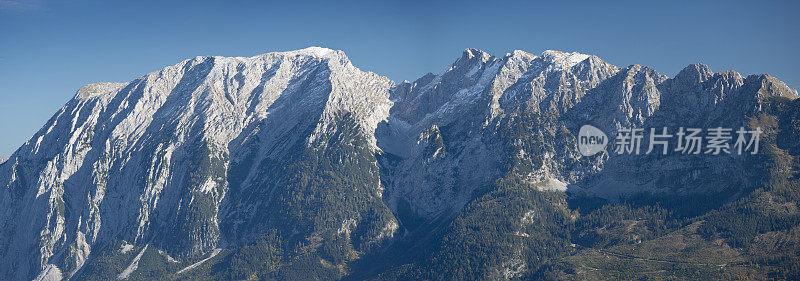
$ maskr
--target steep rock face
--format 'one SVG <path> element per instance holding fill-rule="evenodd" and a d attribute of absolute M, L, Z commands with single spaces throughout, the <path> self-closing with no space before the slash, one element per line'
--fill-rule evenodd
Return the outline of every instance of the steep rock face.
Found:
<path fill-rule="evenodd" d="M 469 48 L 447 71 L 440 75 L 429 74 L 412 83 L 404 83 L 397 86 L 393 93 L 394 106 L 387 121 L 377 131 L 379 147 L 388 155 L 384 161 L 388 176 L 384 177 L 388 187 L 390 206 L 398 212 L 414 217 L 432 218 L 458 211 L 478 190 L 489 187 L 500 176 L 509 156 L 503 140 L 502 126 L 514 123 L 519 114 L 533 114 L 553 119 L 550 127 L 536 129 L 547 130 L 549 136 L 558 130 L 557 119 L 580 101 L 586 93 L 619 71 L 617 67 L 606 63 L 595 56 L 546 50 L 540 57 L 518 50 L 500 58 Z M 547 163 L 545 167 L 536 167 L 529 176 L 531 181 L 541 181 L 554 176 L 557 164 Z M 535 155 L 553 157 L 564 157 L 562 152 L 546 151 Z M 522 151 L 522 158 L 529 157 Z"/>
<path fill-rule="evenodd" d="M 385 154 L 383 164 L 389 204 L 396 213 L 412 217 L 435 218 L 458 210 L 480 190 L 492 185 L 514 162 L 524 162 L 530 167 L 513 171 L 532 183 L 542 183 L 546 189 L 553 188 L 612 199 L 638 192 L 721 192 L 725 185 L 748 186 L 745 163 L 723 156 L 714 158 L 670 155 L 666 157 L 613 155 L 613 137 L 622 128 L 667 128 L 673 132 L 679 128 L 748 127 L 746 120 L 757 115 L 761 106 L 772 97 L 797 98 L 797 93 L 767 74 L 744 77 L 733 71 L 714 73 L 704 64 L 690 65 L 673 79 L 638 64 L 619 69 L 591 55 L 546 51 L 540 57 L 517 50 L 500 58 L 469 48 L 447 71 L 440 75 L 428 74 L 413 82 L 399 84 L 393 91 L 394 106 L 387 121 L 377 128 L 378 145 Z M 597 126 L 612 139 L 606 151 L 591 157 L 581 156 L 574 147 L 578 129 L 585 124 Z M 522 135 L 533 136 L 530 147 L 519 146 L 521 135 L 512 133 L 514 127 L 527 122 L 533 126 Z M 645 139 L 642 144 L 644 154 L 650 142 Z M 744 175 L 740 178 L 729 178 L 726 174 Z M 631 171 L 635 171 L 636 180 L 631 181 Z M 677 183 L 667 179 L 685 178 Z"/>
<path fill-rule="evenodd" d="M 517 228 L 513 241 L 501 248 L 501 256 L 475 254 L 501 263 L 480 270 L 493 278 L 522 276 L 537 261 L 523 259 L 522 252 L 532 250 L 543 257 L 553 254 L 520 237 L 542 236 L 564 247 L 565 226 L 575 219 L 561 193 L 537 193 L 548 190 L 613 199 L 639 193 L 679 195 L 719 193 L 722 202 L 753 188 L 758 176 L 752 160 L 731 156 L 709 157 L 675 155 L 659 156 L 614 155 L 612 141 L 604 152 L 586 158 L 578 153 L 576 139 L 579 128 L 589 123 L 613 138 L 620 128 L 737 127 L 756 128 L 762 113 L 777 98 L 796 99 L 798 93 L 768 74 L 744 77 L 733 71 L 714 73 L 705 65 L 690 65 L 672 79 L 640 64 L 619 68 L 590 55 L 547 50 L 538 56 L 517 50 L 500 58 L 469 48 L 442 74 L 428 74 L 414 81 L 395 84 L 387 78 L 356 69 L 342 52 L 313 47 L 304 50 L 266 54 L 249 58 L 197 57 L 143 76 L 129 83 L 100 83 L 84 86 L 44 127 L 0 166 L 0 279 L 18 280 L 45 278 L 163 278 L 136 271 L 157 257 L 164 262 L 163 273 L 173 277 L 201 270 L 202 262 L 240 265 L 228 275 L 243 279 L 277 273 L 279 267 L 298 269 L 280 273 L 290 279 L 319 269 L 336 278 L 349 274 L 349 263 L 386 245 L 428 246 L 425 241 L 404 241 L 416 237 L 443 237 L 466 245 L 476 241 L 463 233 L 490 226 L 478 219 L 484 215 L 496 217 L 504 230 Z M 431 256 L 440 260 L 470 254 L 456 247 Z M 250 250 L 273 258 L 252 263 Z M 124 261 L 120 269 L 106 261 Z M 478 241 L 483 250 L 497 247 Z M 212 258 L 218 254 L 227 255 L 224 262 Z M 411 238 L 391 239 L 399 233 Z M 271 266 L 254 270 L 254 264 Z"/>
<path fill-rule="evenodd" d="M 356 130 L 350 134 L 363 138 L 367 150 L 375 147 L 374 128 L 388 115 L 391 80 L 356 69 L 342 52 L 319 48 L 310 48 L 299 51 L 267 54 L 249 58 L 198 57 L 141 77 L 129 83 L 101 83 L 84 86 L 39 132 L 0 167 L 0 180 L 5 187 L 0 195 L 4 207 L 0 216 L 4 232 L 0 241 L 1 275 L 14 280 L 31 279 L 50 264 L 58 266 L 66 278 L 76 272 L 95 248 L 116 239 L 138 244 L 156 243 L 177 258 L 197 257 L 229 242 L 218 227 L 230 220 L 246 219 L 226 215 L 249 207 L 225 205 L 229 188 L 228 169 L 237 168 L 236 188 L 243 189 L 258 176 L 259 165 L 240 167 L 229 163 L 241 163 L 246 157 L 251 164 L 278 161 L 302 147 L 323 143 L 316 141 L 337 132 L 336 116 L 347 114 Z"/>
<path fill-rule="evenodd" d="M 770 143 L 776 135 L 775 126 L 797 127 L 790 117 L 774 117 L 775 112 L 796 110 L 797 92 L 768 75 L 742 76 L 733 71 L 714 73 L 705 65 L 690 65 L 673 79 L 639 64 L 619 69 L 591 56 L 549 51 L 537 56 L 516 52 L 501 59 L 468 50 L 442 75 L 429 74 L 412 83 L 399 84 L 393 94 L 395 104 L 387 121 L 377 129 L 378 145 L 384 153 L 381 161 L 390 206 L 406 228 L 425 245 L 435 249 L 378 275 L 387 280 L 422 279 L 451 280 L 545 279 L 548 264 L 575 246 L 565 242 L 571 234 L 565 232 L 579 216 L 562 193 L 534 192 L 545 190 L 566 190 L 574 200 L 629 200 L 658 209 L 659 204 L 669 205 L 667 211 L 685 218 L 696 217 L 743 197 L 760 188 L 775 188 L 764 184 L 764 179 L 776 173 L 764 171 L 775 167 L 774 157 L 781 159 L 783 167 L 795 167 L 796 156 L 786 155 Z M 763 136 L 762 155 L 683 155 L 674 152 L 674 139 L 668 155 L 617 155 L 613 152 L 615 135 L 622 128 L 659 129 L 666 126 L 673 135 L 679 127 L 707 129 L 717 127 L 753 130 L 762 127 L 772 133 Z M 587 157 L 577 153 L 576 134 L 582 125 L 595 125 L 612 138 L 605 152 Z M 424 236 L 414 232 L 442 233 L 442 240 L 426 241 Z M 791 222 L 796 214 L 789 210 L 783 219 Z M 642 154 L 648 149 L 649 139 L 641 143 Z M 739 214 L 749 220 L 764 215 Z M 780 133 L 784 142 L 792 134 Z M 789 175 L 793 168 L 781 168 Z"/>
<path fill-rule="evenodd" d="M 571 122 L 576 122 L 570 127 L 576 129 L 582 124 L 593 124 L 601 128 L 612 138 L 621 127 L 655 129 L 659 134 L 664 127 L 674 136 L 680 128 L 696 128 L 705 130 L 719 127 L 733 129 L 734 142 L 736 136 L 735 131 L 742 127 L 748 130 L 756 130 L 757 125 L 751 122 L 762 113 L 762 107 L 770 103 L 772 98 L 797 99 L 797 93 L 769 75 L 752 75 L 745 77 L 734 71 L 713 73 L 705 64 L 689 65 L 674 78 L 668 79 L 651 71 L 645 72 L 644 80 L 633 83 L 633 93 L 639 88 L 640 94 L 633 94 L 633 100 L 639 100 L 640 108 L 628 107 L 626 102 L 615 102 L 605 105 L 594 103 L 578 106 Z M 660 146 L 654 146 L 657 152 L 652 155 L 613 155 L 611 146 L 600 156 L 610 158 L 592 165 L 602 170 L 574 184 L 574 192 L 586 192 L 612 199 L 621 195 L 634 193 L 687 194 L 698 193 L 715 194 L 714 202 L 729 200 L 754 187 L 757 169 L 753 169 L 751 157 L 726 154 L 710 156 L 705 154 L 707 147 L 702 147 L 700 155 L 686 155 L 677 151 L 674 140 L 666 155 L 661 155 Z M 600 111 L 614 108 L 613 104 L 620 104 L 619 109 L 628 109 L 623 111 L 580 116 L 584 112 Z M 642 154 L 649 149 L 650 140 L 644 137 L 641 144 Z"/>

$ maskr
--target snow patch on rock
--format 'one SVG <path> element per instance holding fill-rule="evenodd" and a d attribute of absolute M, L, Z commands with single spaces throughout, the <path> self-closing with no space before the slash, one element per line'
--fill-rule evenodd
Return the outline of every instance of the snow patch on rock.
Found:
<path fill-rule="evenodd" d="M 201 265 L 207 261 L 211 259 L 221 252 L 222 249 L 214 249 L 208 257 L 201 260 L 177 272 L 176 275 L 180 275 L 180 274 L 193 269 Z"/>
<path fill-rule="evenodd" d="M 60 269 L 56 266 L 52 264 L 48 264 L 36 278 L 33 279 L 36 281 L 59 281 L 63 279 L 63 277 Z"/>
<path fill-rule="evenodd" d="M 145 246 L 140 252 L 124 270 L 117 277 L 118 280 L 123 280 L 129 277 L 129 275 L 135 271 L 138 267 L 138 263 L 142 256 L 145 252 L 148 249 L 149 245 L 145 245 Z"/>

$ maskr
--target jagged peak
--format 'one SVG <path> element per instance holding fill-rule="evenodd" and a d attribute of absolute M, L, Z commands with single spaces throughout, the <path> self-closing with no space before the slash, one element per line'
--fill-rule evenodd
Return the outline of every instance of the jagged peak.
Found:
<path fill-rule="evenodd" d="M 342 65 L 352 65 L 344 52 L 340 50 L 335 50 L 327 48 L 313 46 L 304 49 L 280 52 L 271 52 L 249 57 L 202 56 L 198 56 L 184 60 L 176 64 L 161 68 L 155 71 L 144 75 L 144 77 L 170 69 L 183 67 L 187 65 L 197 65 L 209 62 L 213 64 L 238 63 L 249 60 L 271 57 L 281 57 L 285 58 L 300 57 L 320 59 Z M 102 96 L 124 87 L 128 83 L 108 82 L 101 82 L 97 83 L 93 83 L 82 86 L 77 92 L 75 99 L 88 99 Z"/>
<path fill-rule="evenodd" d="M 792 89 L 784 83 L 775 77 L 768 74 L 752 74 L 745 78 L 745 83 L 752 83 L 758 87 L 757 94 L 763 94 L 766 96 L 777 96 L 792 99 L 798 99 L 798 94 L 797 90 Z"/>
<path fill-rule="evenodd" d="M 718 76 L 727 78 L 741 80 L 745 78 L 745 77 L 740 74 L 739 72 L 732 70 L 728 70 L 724 71 L 720 71 L 714 74 L 714 76 Z"/>
<path fill-rule="evenodd" d="M 526 52 L 522 50 L 514 50 L 511 52 L 506 54 L 504 58 L 507 59 L 512 59 L 516 58 L 523 59 L 531 60 L 536 58 L 537 56 L 533 54 Z"/>
<path fill-rule="evenodd" d="M 514 66 L 529 65 L 534 60 L 539 57 L 530 53 L 520 50 L 515 50 L 507 54 L 501 59 L 505 62 L 504 68 L 510 65 Z"/>
<path fill-rule="evenodd" d="M 655 70 L 647 66 L 639 64 L 633 64 L 628 66 L 621 69 L 621 71 L 624 71 L 630 73 L 644 72 L 651 73 L 658 73 Z"/>
<path fill-rule="evenodd" d="M 476 49 L 471 48 L 467 48 L 462 52 L 462 56 L 455 61 L 448 70 L 449 71 L 453 70 L 457 68 L 477 63 L 480 64 L 484 64 L 488 62 L 495 57 L 483 51 Z"/>
<path fill-rule="evenodd" d="M 466 48 L 462 53 L 462 57 L 460 58 L 464 59 L 469 60 L 473 58 L 478 57 L 484 62 L 488 60 L 488 59 L 492 57 L 490 54 L 481 50 L 476 49 L 472 48 Z"/>
<path fill-rule="evenodd" d="M 667 76 L 660 73 L 654 69 L 644 65 L 638 64 L 633 64 L 626 67 L 619 69 L 616 75 L 622 75 L 618 77 L 629 77 L 625 79 L 644 79 L 651 80 L 655 83 L 658 84 L 669 79 Z"/>
<path fill-rule="evenodd" d="M 553 50 L 547 50 L 542 53 L 541 57 L 546 63 L 550 64 L 553 68 L 558 70 L 562 69 L 566 69 L 571 67 L 589 58 L 591 56 L 576 52 L 572 52 L 572 53 Z"/>
<path fill-rule="evenodd" d="M 426 74 L 412 82 L 410 83 L 417 84 L 426 84 L 435 79 L 436 75 L 430 72 L 426 73 Z"/>
<path fill-rule="evenodd" d="M 324 60 L 336 60 L 349 63 L 349 59 L 343 51 L 339 50 L 335 50 L 323 47 L 312 46 L 303 49 L 287 51 L 271 52 L 261 54 L 250 57 L 237 57 L 215 56 L 198 56 L 193 59 L 188 59 L 180 63 L 192 63 L 197 64 L 202 63 L 209 59 L 212 59 L 216 62 L 224 62 L 228 61 L 239 62 L 255 59 L 272 58 L 290 58 L 295 57 L 314 58 Z"/>
<path fill-rule="evenodd" d="M 616 66 L 604 61 L 598 57 L 590 54 L 588 58 L 572 66 L 572 71 L 581 71 L 585 70 L 596 71 L 603 70 L 612 73 L 616 72 L 620 70 L 620 68 Z"/>
<path fill-rule="evenodd" d="M 539 57 L 533 54 L 522 50 L 513 50 L 503 56 L 501 60 L 505 62 L 509 62 L 518 61 L 527 64 L 535 60 L 545 64 L 543 66 L 555 71 L 568 69 L 576 65 L 588 60 L 589 65 L 603 65 L 614 68 L 615 71 L 619 68 L 605 62 L 598 57 L 593 55 L 589 55 L 577 52 L 566 52 L 554 50 L 546 50 Z M 455 61 L 448 70 L 449 71 L 475 63 L 485 64 L 494 61 L 496 57 L 486 52 L 472 48 L 467 48 L 462 52 L 462 56 Z"/>
<path fill-rule="evenodd" d="M 618 67 L 613 65 L 603 60 L 597 56 L 593 55 L 589 55 L 588 58 L 580 62 L 580 64 L 586 64 L 590 66 L 601 66 L 599 65 L 610 67 L 616 69 L 620 68 Z"/>
<path fill-rule="evenodd" d="M 701 83 L 707 80 L 715 74 L 707 65 L 700 63 L 692 64 L 687 66 L 676 75 L 675 78 L 677 80 L 688 80 L 694 82 Z"/>

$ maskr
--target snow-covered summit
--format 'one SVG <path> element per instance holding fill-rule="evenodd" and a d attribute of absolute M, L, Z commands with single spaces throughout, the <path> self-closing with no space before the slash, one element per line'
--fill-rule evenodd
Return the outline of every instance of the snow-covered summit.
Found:
<path fill-rule="evenodd" d="M 542 53 L 541 57 L 546 61 L 553 65 L 552 67 L 557 70 L 569 68 L 585 60 L 591 56 L 575 52 L 570 53 L 552 50 L 547 50 Z"/>
<path fill-rule="evenodd" d="M 295 51 L 290 51 L 286 53 L 290 53 L 307 54 L 317 57 L 328 57 L 335 53 L 338 54 L 343 54 L 343 52 L 342 51 L 334 50 L 328 48 L 313 46 L 307 48 Z"/>

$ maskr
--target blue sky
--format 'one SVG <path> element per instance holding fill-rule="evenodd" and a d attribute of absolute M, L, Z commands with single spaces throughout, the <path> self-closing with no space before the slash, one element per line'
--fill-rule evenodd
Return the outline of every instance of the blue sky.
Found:
<path fill-rule="evenodd" d="M 176 1 L 0 0 L 0 155 L 9 155 L 38 130 L 83 84 L 107 81 L 123 82 L 197 55 L 250 56 L 273 51 L 283 51 L 315 46 L 344 50 L 357 67 L 387 76 L 396 81 L 413 80 L 428 72 L 438 73 L 447 68 L 465 48 L 477 48 L 499 56 L 517 48 L 536 54 L 548 49 L 594 54 L 615 65 L 644 64 L 670 77 L 690 63 L 703 62 L 716 71 L 733 69 L 743 74 L 769 73 L 786 82 L 791 88 L 800 88 L 800 1 L 659 1 L 655 4 L 648 1 L 561 1 L 539 2 L 507 1 L 288 1 L 277 3 L 262 1 Z"/>

